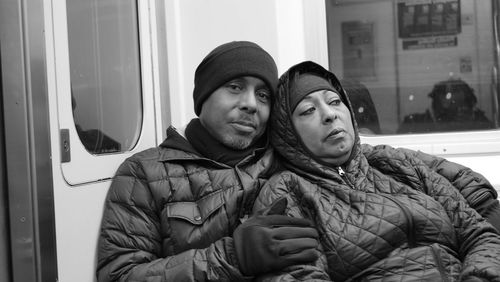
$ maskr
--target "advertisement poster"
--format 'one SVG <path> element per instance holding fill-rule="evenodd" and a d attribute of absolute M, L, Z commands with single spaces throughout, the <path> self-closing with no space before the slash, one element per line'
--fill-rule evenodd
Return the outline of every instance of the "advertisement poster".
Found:
<path fill-rule="evenodd" d="M 398 22 L 399 38 L 403 39 L 403 49 L 406 50 L 428 48 L 435 48 L 457 46 L 457 36 L 461 31 L 461 25 L 460 0 L 399 0 L 397 4 L 398 14 Z"/>
<path fill-rule="evenodd" d="M 370 22 L 349 21 L 351 22 L 344 22 L 341 24 L 342 34 L 342 44 L 343 56 L 344 76 L 347 78 L 353 78 L 363 80 L 375 78 L 375 55 L 374 36 L 373 32 L 374 24 Z"/>

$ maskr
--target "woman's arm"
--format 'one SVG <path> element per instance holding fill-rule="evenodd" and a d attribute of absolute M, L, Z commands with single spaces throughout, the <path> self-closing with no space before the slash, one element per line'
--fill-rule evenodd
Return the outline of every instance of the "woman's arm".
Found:
<path fill-rule="evenodd" d="M 472 209 L 459 191 L 449 184 L 449 182 L 436 172 L 431 170 L 425 165 L 420 162 L 412 160 L 412 164 L 422 178 L 423 183 L 427 193 L 440 203 L 446 211 L 455 228 L 459 245 L 459 257 L 463 263 L 461 274 L 461 278 L 476 277 L 485 279 L 488 281 L 500 281 L 500 236 L 492 225 L 486 221 L 478 214 L 476 210 Z"/>
<path fill-rule="evenodd" d="M 399 151 L 403 153 L 409 158 L 415 158 L 420 160 L 431 169 L 447 179 L 462 195 L 467 201 L 471 207 L 484 217 L 500 232 L 500 203 L 497 198 L 497 192 L 488 180 L 482 175 L 464 166 L 447 160 L 443 158 L 421 152 L 403 148 L 398 148 Z M 362 146 L 363 152 L 368 159 L 380 149 L 393 148 L 386 145 L 382 145 L 372 146 L 365 144 Z"/>

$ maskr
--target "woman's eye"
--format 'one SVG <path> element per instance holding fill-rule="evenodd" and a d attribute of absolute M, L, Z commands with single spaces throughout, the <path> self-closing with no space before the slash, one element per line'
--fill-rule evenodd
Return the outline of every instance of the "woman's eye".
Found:
<path fill-rule="evenodd" d="M 314 107 L 309 107 L 311 108 L 308 108 L 300 113 L 301 117 L 302 116 L 308 115 L 313 113 L 315 109 Z"/>
<path fill-rule="evenodd" d="M 342 103 L 341 99 L 333 99 L 327 104 L 332 105 L 338 105 Z"/>

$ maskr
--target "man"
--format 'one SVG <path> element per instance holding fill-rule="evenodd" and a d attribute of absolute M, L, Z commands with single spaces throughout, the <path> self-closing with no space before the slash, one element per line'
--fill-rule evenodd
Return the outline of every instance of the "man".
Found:
<path fill-rule="evenodd" d="M 264 214 L 244 220 L 251 210 L 256 195 L 269 173 L 273 154 L 267 147 L 266 125 L 271 109 L 271 99 L 274 94 L 278 78 L 276 64 L 270 55 L 259 46 L 250 42 L 241 41 L 223 44 L 208 54 L 196 69 L 193 95 L 195 112 L 200 117 L 192 120 L 184 130 L 168 129 L 165 141 L 158 147 L 141 152 L 126 160 L 119 168 L 111 185 L 106 201 L 98 249 L 97 278 L 102 281 L 237 281 L 249 279 L 260 274 L 278 270 L 294 264 L 307 263 L 317 259 L 317 233 L 309 221 L 280 215 L 287 203 L 279 203 Z"/>
<path fill-rule="evenodd" d="M 477 100 L 473 89 L 464 81 L 460 79 L 448 79 L 450 80 L 441 81 L 434 85 L 433 89 L 428 95 L 432 100 L 431 107 L 423 113 L 415 113 L 405 116 L 403 122 L 398 130 L 398 133 L 416 133 L 479 130 L 490 129 L 494 128 L 494 124 L 487 118 L 484 112 L 476 106 Z"/>

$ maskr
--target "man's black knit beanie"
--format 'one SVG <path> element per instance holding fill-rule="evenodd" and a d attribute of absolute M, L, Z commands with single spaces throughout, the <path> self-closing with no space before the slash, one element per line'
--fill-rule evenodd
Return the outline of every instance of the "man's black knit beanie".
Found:
<path fill-rule="evenodd" d="M 194 101 L 194 108 L 196 115 L 200 114 L 203 103 L 214 91 L 225 83 L 235 78 L 245 76 L 253 76 L 262 79 L 268 86 L 274 96 L 278 81 L 278 73 L 276 64 L 272 57 L 263 49 L 258 45 L 252 42 L 244 41 L 235 41 L 226 43 L 217 47 L 206 56 L 196 69 L 195 73 L 193 97 Z"/>

